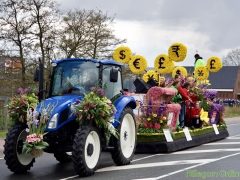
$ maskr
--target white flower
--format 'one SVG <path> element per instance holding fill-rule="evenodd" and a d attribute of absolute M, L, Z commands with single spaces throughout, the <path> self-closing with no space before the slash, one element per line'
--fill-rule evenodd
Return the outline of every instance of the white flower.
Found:
<path fill-rule="evenodd" d="M 108 128 L 109 132 L 115 136 L 116 134 L 116 130 L 114 126 L 110 123 L 108 121 Z"/>

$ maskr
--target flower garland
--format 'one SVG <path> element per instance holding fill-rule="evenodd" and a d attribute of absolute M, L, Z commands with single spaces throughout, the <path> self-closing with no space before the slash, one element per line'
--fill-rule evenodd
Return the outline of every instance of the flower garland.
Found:
<path fill-rule="evenodd" d="M 146 82 L 148 82 L 149 78 L 153 78 L 157 80 L 157 82 L 159 77 L 157 73 L 155 73 L 157 72 L 153 70 L 149 70 L 143 75 L 142 79 Z"/>
<path fill-rule="evenodd" d="M 128 65 L 129 63 L 129 67 L 131 71 L 135 74 L 140 74 L 144 72 L 147 67 L 148 66 L 147 61 L 144 57 L 140 55 L 137 55 L 133 57 L 132 58 L 129 62 Z"/>
<path fill-rule="evenodd" d="M 8 112 L 7 112 L 10 118 L 13 122 L 14 123 L 21 122 L 25 123 L 27 118 L 27 109 L 30 107 L 35 107 L 38 103 L 38 97 L 32 91 L 30 88 L 18 88 L 18 92 L 19 94 L 10 99 L 10 100 L 6 106 L 4 107 L 8 108 Z"/>
<path fill-rule="evenodd" d="M 112 135 L 118 138 L 119 134 L 112 124 L 114 121 L 114 114 L 116 113 L 116 109 L 112 102 L 107 98 L 105 93 L 103 89 L 98 87 L 92 87 L 90 93 L 86 95 L 82 101 L 77 101 L 81 103 L 77 104 L 73 104 L 71 108 L 72 112 L 76 114 L 77 116 L 76 120 L 80 125 L 89 124 L 97 127 L 104 130 L 104 132 L 106 139 L 107 143 L 108 143 L 111 136 Z"/>
<path fill-rule="evenodd" d="M 162 74 L 166 74 L 171 73 L 174 68 L 174 62 L 169 59 L 168 55 L 164 54 L 162 54 L 158 55 L 155 59 L 154 64 L 154 69 L 155 67 L 156 71 Z"/>
<path fill-rule="evenodd" d="M 213 72 L 218 72 L 222 67 L 223 66 L 222 63 L 221 59 L 216 56 L 213 56 L 209 58 L 206 65 L 208 70 L 208 71 Z"/>
<path fill-rule="evenodd" d="M 113 58 L 115 61 L 120 62 L 126 64 L 131 60 L 132 56 L 132 52 L 130 48 L 125 46 L 121 46 L 121 47 L 116 48 L 113 53 Z"/>
<path fill-rule="evenodd" d="M 178 74 L 182 76 L 180 77 L 184 77 L 183 78 L 187 76 L 187 70 L 183 67 L 181 66 L 177 66 L 179 67 L 175 67 L 175 68 L 172 72 L 172 76 L 174 79 L 176 74 Z"/>
<path fill-rule="evenodd" d="M 194 70 L 194 74 L 198 80 L 207 80 L 208 76 L 209 76 L 209 72 L 206 66 L 199 66 Z"/>
<path fill-rule="evenodd" d="M 176 62 L 180 62 L 184 60 L 186 58 L 187 52 L 187 48 L 184 44 L 180 43 L 175 43 L 173 44 L 169 47 L 168 52 L 169 59 Z"/>

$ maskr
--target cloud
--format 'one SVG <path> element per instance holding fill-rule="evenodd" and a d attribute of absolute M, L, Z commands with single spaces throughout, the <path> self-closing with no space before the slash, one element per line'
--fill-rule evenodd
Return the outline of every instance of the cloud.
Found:
<path fill-rule="evenodd" d="M 188 55 L 184 61 L 177 64 L 182 65 L 193 65 L 194 58 L 193 57 L 197 50 L 206 61 L 211 56 L 219 56 L 221 59 L 229 50 L 237 48 L 239 46 L 238 35 L 240 31 L 240 26 L 238 18 L 240 15 L 239 6 L 240 8 L 240 1 L 218 0 L 193 0 L 189 1 L 183 0 L 153 0 L 149 1 L 143 0 L 134 1 L 134 0 L 121 1 L 117 0 L 113 1 L 107 0 L 102 1 L 96 0 L 89 1 L 85 0 L 77 1 L 79 0 L 57 0 L 62 4 L 61 8 L 68 9 L 68 8 L 89 9 L 94 9 L 96 8 L 108 13 L 109 16 L 115 16 L 115 21 L 116 23 L 114 27 L 117 37 L 123 38 L 127 38 L 127 44 L 135 53 L 143 55 L 149 61 L 149 65 L 152 66 L 156 56 L 161 53 L 167 53 L 168 47 L 175 42 L 181 42 L 187 46 L 188 50 Z"/>

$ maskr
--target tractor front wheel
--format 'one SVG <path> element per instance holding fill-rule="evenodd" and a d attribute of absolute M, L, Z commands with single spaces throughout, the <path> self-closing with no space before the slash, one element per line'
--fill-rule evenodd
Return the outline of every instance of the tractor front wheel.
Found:
<path fill-rule="evenodd" d="M 11 129 L 8 132 L 6 136 L 4 148 L 4 152 L 3 153 L 5 154 L 4 158 L 6 162 L 6 164 L 10 170 L 11 171 L 15 173 L 24 173 L 28 171 L 32 167 L 35 160 L 30 154 L 31 153 L 22 153 L 23 141 L 24 143 L 28 134 L 26 131 L 27 125 L 22 123 L 18 123 L 18 124 L 13 125 Z"/>
<path fill-rule="evenodd" d="M 121 165 L 125 165 L 130 164 L 134 155 L 136 147 L 136 123 L 134 117 L 133 111 L 130 107 L 126 107 L 122 112 L 117 129 L 119 133 L 119 137 L 118 139 L 114 137 L 113 136 L 114 142 L 114 148 L 111 152 L 112 156 L 112 158 L 115 164 L 120 166 Z"/>
<path fill-rule="evenodd" d="M 97 168 L 98 162 L 100 157 L 101 147 L 100 139 L 98 129 L 95 127 L 84 125 L 77 130 L 74 140 L 72 156 L 73 165 L 76 171 L 79 176 L 89 176 L 93 175 Z"/>

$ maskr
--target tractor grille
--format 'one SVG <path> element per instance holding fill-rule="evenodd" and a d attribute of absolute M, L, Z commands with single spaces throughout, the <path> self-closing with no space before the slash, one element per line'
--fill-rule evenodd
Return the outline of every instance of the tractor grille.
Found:
<path fill-rule="evenodd" d="M 69 108 L 67 108 L 63 110 L 60 114 L 59 120 L 59 124 L 63 123 L 66 119 L 67 120 L 69 112 Z"/>

